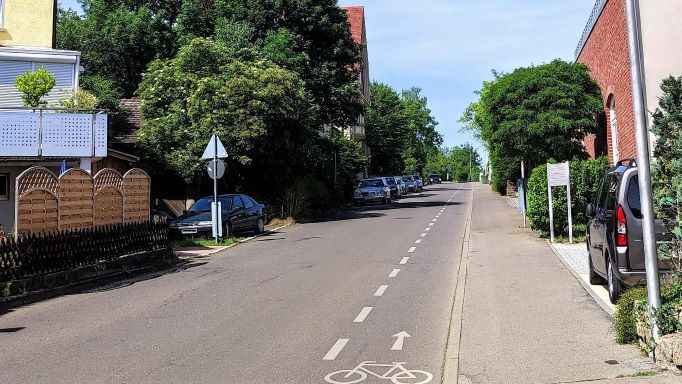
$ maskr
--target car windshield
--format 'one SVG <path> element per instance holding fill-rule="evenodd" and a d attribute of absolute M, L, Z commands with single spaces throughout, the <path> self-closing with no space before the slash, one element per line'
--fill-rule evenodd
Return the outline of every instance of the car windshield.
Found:
<path fill-rule="evenodd" d="M 365 180 L 361 181 L 360 186 L 360 188 L 374 187 L 379 188 L 384 186 L 383 181 L 379 179 L 373 179 L 369 180 Z"/>
<path fill-rule="evenodd" d="M 209 198 L 202 198 L 193 204 L 189 211 L 194 213 L 201 212 L 210 212 L 211 210 L 211 204 L 213 200 Z"/>

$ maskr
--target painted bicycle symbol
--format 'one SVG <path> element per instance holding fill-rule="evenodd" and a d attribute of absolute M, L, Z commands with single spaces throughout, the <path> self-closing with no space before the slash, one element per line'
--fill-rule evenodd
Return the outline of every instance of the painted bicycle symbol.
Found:
<path fill-rule="evenodd" d="M 353 369 L 349 370 L 342 370 L 330 373 L 324 379 L 331 384 L 356 384 L 365 381 L 370 375 L 380 379 L 389 380 L 394 384 L 425 384 L 431 382 L 433 378 L 433 374 L 419 370 L 409 370 L 405 368 L 405 362 L 395 362 L 391 364 L 379 364 L 374 361 L 366 361 L 361 363 Z"/>

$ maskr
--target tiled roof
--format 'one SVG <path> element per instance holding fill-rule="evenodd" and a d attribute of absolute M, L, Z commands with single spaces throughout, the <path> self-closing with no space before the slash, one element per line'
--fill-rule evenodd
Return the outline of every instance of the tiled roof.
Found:
<path fill-rule="evenodd" d="M 348 6 L 346 7 L 342 7 L 347 13 L 352 35 L 354 40 L 357 44 L 364 44 L 364 27 L 365 23 L 364 8 L 363 6 Z"/>

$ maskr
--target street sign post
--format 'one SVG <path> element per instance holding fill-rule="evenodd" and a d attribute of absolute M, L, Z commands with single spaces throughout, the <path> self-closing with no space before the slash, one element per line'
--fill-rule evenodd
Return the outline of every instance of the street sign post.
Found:
<path fill-rule="evenodd" d="M 225 147 L 215 133 L 211 138 L 202 156 L 202 160 L 210 160 L 210 163 L 207 169 L 210 177 L 214 180 L 214 200 L 212 204 L 212 227 L 213 237 L 217 243 L 222 236 L 222 220 L 221 215 L 222 211 L 220 202 L 218 202 L 217 185 L 217 180 L 223 176 L 225 171 L 225 165 L 223 161 L 218 159 L 227 158 L 227 153 Z"/>
<path fill-rule="evenodd" d="M 550 241 L 554 243 L 554 229 L 553 210 L 552 187 L 559 186 L 567 186 L 567 209 L 569 229 L 569 242 L 573 244 L 572 215 L 571 207 L 572 205 L 571 199 L 570 176 L 570 165 L 568 161 L 560 164 L 547 164 L 548 192 L 549 215 L 550 223 Z"/>
<path fill-rule="evenodd" d="M 642 237 L 644 249 L 647 291 L 651 322 L 651 329 L 654 343 L 658 343 L 659 335 L 659 329 L 654 314 L 661 306 L 659 274 L 655 230 L 655 225 L 652 196 L 648 126 L 649 113 L 646 103 L 646 93 L 644 81 L 640 12 L 639 0 L 627 0 L 626 5 L 632 85 L 632 95 L 637 151 L 637 161 L 641 211 L 642 215 Z"/>

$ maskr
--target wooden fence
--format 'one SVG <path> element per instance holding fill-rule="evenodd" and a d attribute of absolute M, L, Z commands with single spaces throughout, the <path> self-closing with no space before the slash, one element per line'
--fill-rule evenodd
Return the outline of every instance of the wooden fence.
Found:
<path fill-rule="evenodd" d="M 86 172 L 78 169 L 70 169 L 58 177 L 45 167 L 31 167 L 17 177 L 16 188 L 16 216 L 15 234 L 41 233 L 59 230 L 91 228 L 98 226 L 147 221 L 150 216 L 150 199 L 151 181 L 148 175 L 141 169 L 133 169 L 123 175 L 112 169 L 103 169 L 93 177 Z"/>
<path fill-rule="evenodd" d="M 61 272 L 94 265 L 99 263 L 116 261 L 123 257 L 138 254 L 143 256 L 162 257 L 171 256 L 173 251 L 169 239 L 168 227 L 165 223 L 149 222 L 121 224 L 90 228 L 28 234 L 15 238 L 0 239 L 0 282 L 22 279 L 50 273 Z"/>

